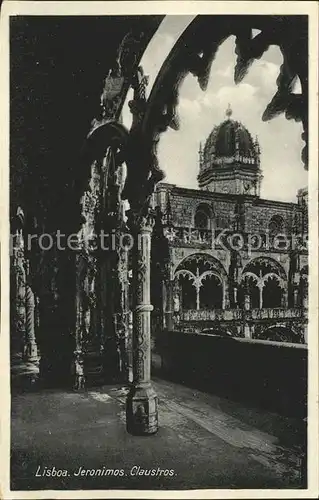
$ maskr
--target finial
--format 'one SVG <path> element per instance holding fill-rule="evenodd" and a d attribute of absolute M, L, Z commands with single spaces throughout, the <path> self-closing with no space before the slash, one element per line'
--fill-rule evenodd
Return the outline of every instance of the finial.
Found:
<path fill-rule="evenodd" d="M 230 103 L 228 103 L 228 108 L 226 110 L 226 115 L 229 120 L 231 115 L 232 115 L 232 111 Z"/>

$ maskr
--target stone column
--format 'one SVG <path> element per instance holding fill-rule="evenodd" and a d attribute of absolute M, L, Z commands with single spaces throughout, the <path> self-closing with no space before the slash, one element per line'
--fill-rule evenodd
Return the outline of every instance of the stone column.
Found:
<path fill-rule="evenodd" d="M 196 283 L 196 310 L 200 310 L 200 288 L 201 284 L 200 283 Z"/>
<path fill-rule="evenodd" d="M 134 242 L 133 253 L 133 296 L 134 300 L 133 311 L 133 382 L 126 401 L 126 426 L 129 433 L 137 435 L 145 435 L 157 433 L 158 427 L 158 413 L 157 409 L 158 399 L 151 383 L 151 355 L 150 314 L 153 308 L 150 302 L 150 263 L 151 235 L 154 222 L 153 216 L 149 213 L 144 216 L 133 214 L 131 218 L 131 227 L 133 231 Z"/>
<path fill-rule="evenodd" d="M 250 310 L 250 296 L 248 292 L 245 292 L 244 301 L 244 308 L 246 311 Z"/>
<path fill-rule="evenodd" d="M 76 316 L 75 323 L 75 346 L 72 363 L 71 372 L 73 380 L 73 390 L 80 390 L 85 388 L 84 360 L 83 351 L 83 326 L 84 322 L 83 315 L 84 314 L 82 301 L 83 289 L 83 276 L 85 273 L 85 262 L 80 252 L 78 252 L 75 259 L 76 273 L 75 307 Z"/>
<path fill-rule="evenodd" d="M 259 290 L 259 308 L 262 309 L 263 307 L 263 286 L 262 284 L 258 286 Z"/>
<path fill-rule="evenodd" d="M 250 330 L 250 326 L 248 322 L 249 316 L 250 318 L 251 301 L 248 284 L 245 285 L 244 297 L 244 301 L 243 322 L 244 324 L 243 327 L 244 338 L 249 338 L 251 337 Z"/>
<path fill-rule="evenodd" d="M 13 248 L 13 254 L 11 262 L 11 275 L 12 303 L 11 318 L 12 322 L 11 343 L 11 348 L 13 351 L 23 355 L 25 346 L 26 313 L 26 273 L 24 253 L 24 243 L 22 234 L 22 230 L 16 231 Z"/>
<path fill-rule="evenodd" d="M 226 309 L 229 308 L 230 304 L 229 295 L 229 287 L 227 282 L 225 280 L 222 284 L 223 293 L 222 304 L 222 309 Z"/>
<path fill-rule="evenodd" d="M 36 340 L 35 335 L 35 301 L 34 294 L 28 282 L 25 289 L 26 313 L 25 336 L 24 359 L 30 362 L 34 362 L 38 361 L 37 348 Z"/>
<path fill-rule="evenodd" d="M 167 329 L 167 330 L 172 331 L 174 328 L 174 282 L 170 280 L 167 280 L 165 284 L 166 295 L 165 314 L 165 325 Z"/>
<path fill-rule="evenodd" d="M 234 307 L 237 308 L 238 306 L 237 298 L 238 290 L 237 286 L 234 286 L 233 291 L 233 297 L 234 303 Z"/>
<path fill-rule="evenodd" d="M 26 274 L 22 260 L 15 265 L 16 286 L 15 309 L 14 313 L 15 317 L 14 325 L 15 327 L 15 333 L 18 340 L 20 348 L 19 347 L 20 355 L 24 353 L 26 329 Z"/>
<path fill-rule="evenodd" d="M 282 307 L 284 308 L 288 308 L 288 289 L 286 288 L 285 287 L 282 291 Z"/>

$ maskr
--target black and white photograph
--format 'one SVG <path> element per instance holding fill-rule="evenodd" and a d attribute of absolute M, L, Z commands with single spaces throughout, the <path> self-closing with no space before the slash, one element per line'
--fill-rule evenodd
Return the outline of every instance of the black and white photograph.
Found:
<path fill-rule="evenodd" d="M 245 492 L 244 497 L 318 498 L 317 360 L 318 352 L 317 126 L 318 8 L 317 2 L 162 2 L 4 2 L 1 9 L 1 68 L 1 96 L 5 119 L 2 145 L 2 229 L 1 370 L 4 393 L 1 426 L 2 497 L 6 500 L 28 498 L 87 498 L 125 498 L 148 494 L 148 498 L 219 498 Z"/>

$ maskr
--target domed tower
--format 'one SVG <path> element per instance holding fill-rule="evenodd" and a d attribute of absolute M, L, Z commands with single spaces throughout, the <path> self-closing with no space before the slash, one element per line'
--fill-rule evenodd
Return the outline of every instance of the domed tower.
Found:
<path fill-rule="evenodd" d="M 260 150 L 258 139 L 254 140 L 248 130 L 244 127 L 242 123 L 231 119 L 232 111 L 229 105 L 226 111 L 226 120 L 214 128 L 207 139 L 204 148 L 200 144 L 199 157 L 200 168 L 198 176 L 198 180 L 199 188 L 214 192 L 236 194 L 249 194 L 255 196 L 260 196 L 260 186 L 262 177 L 260 166 Z"/>

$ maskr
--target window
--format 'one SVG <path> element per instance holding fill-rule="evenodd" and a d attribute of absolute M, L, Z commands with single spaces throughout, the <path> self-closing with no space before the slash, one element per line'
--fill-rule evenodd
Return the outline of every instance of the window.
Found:
<path fill-rule="evenodd" d="M 274 236 L 280 233 L 283 233 L 284 231 L 284 221 L 282 217 L 277 215 L 276 215 L 271 218 L 271 219 L 268 226 L 270 235 Z"/>
<path fill-rule="evenodd" d="M 194 224 L 195 228 L 200 229 L 210 229 L 210 225 L 211 213 L 210 207 L 204 204 L 202 204 L 197 207 L 194 219 Z"/>
<path fill-rule="evenodd" d="M 208 225 L 209 221 L 208 222 L 208 217 L 203 211 L 199 210 L 198 210 L 195 215 L 195 227 L 201 229 L 208 229 Z"/>

